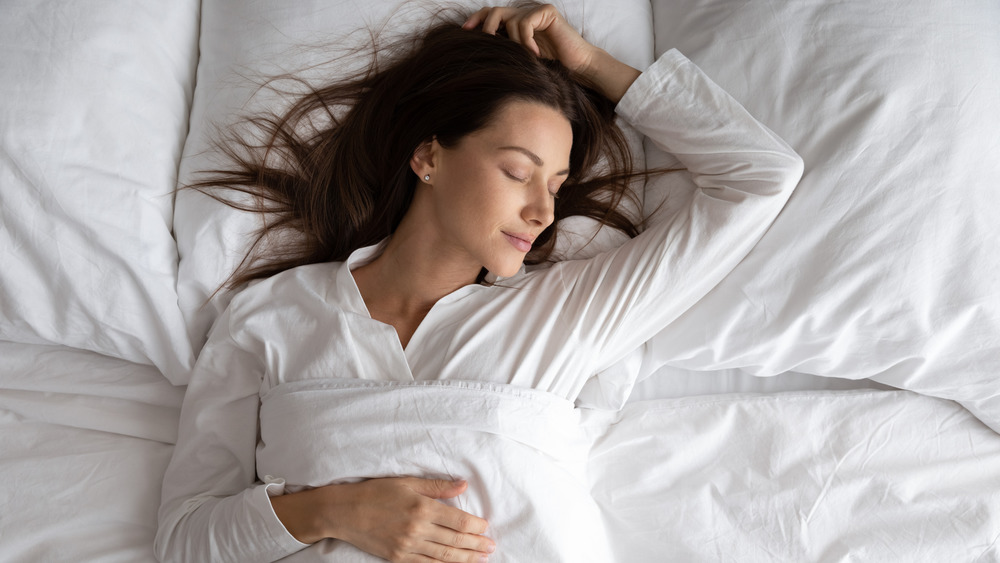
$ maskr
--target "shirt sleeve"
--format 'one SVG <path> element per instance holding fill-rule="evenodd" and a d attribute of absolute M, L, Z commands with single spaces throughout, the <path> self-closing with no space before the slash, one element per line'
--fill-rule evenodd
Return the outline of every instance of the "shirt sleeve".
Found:
<path fill-rule="evenodd" d="M 261 482 L 256 478 L 255 459 L 262 374 L 261 360 L 235 343 L 231 329 L 232 305 L 218 320 L 195 366 L 182 407 L 177 444 L 164 478 L 155 551 L 159 561 L 273 561 L 307 547 L 288 533 L 273 511 L 269 497 L 283 493 L 284 482 L 270 477 Z"/>
<path fill-rule="evenodd" d="M 686 167 L 697 188 L 688 207 L 676 213 L 671 221 L 655 225 L 620 247 L 589 260 L 564 262 L 552 267 L 562 279 L 562 309 L 567 326 L 574 326 L 575 345 L 591 353 L 593 372 L 604 370 L 633 351 L 683 313 L 719 283 L 751 250 L 779 213 L 802 175 L 803 160 L 780 138 L 752 117 L 743 107 L 676 50 L 670 50 L 636 80 L 620 102 L 616 112 L 663 150 L 670 152 Z"/>

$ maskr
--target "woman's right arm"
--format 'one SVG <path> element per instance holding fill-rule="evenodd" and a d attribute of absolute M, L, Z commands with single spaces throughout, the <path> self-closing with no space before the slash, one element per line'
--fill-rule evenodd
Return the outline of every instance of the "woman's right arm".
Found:
<path fill-rule="evenodd" d="M 486 532 L 487 521 L 440 503 L 436 499 L 456 497 L 466 489 L 467 483 L 409 477 L 376 479 L 353 483 L 327 486 L 271 498 L 275 513 L 293 536 L 305 543 L 311 543 L 326 538 L 336 538 L 347 542 L 364 551 L 394 562 L 482 562 L 495 548 L 493 541 L 479 534 Z"/>
<path fill-rule="evenodd" d="M 256 451 L 262 367 L 258 357 L 244 349 L 231 337 L 231 308 L 221 316 L 197 362 L 182 407 L 177 445 L 164 478 L 155 551 L 160 561 L 275 561 L 324 538 L 339 538 L 367 552 L 394 561 L 436 561 L 477 562 L 494 549 L 493 541 L 483 536 L 487 521 L 434 500 L 460 495 L 466 484 L 419 478 L 373 479 L 356 483 L 331 485 L 284 495 L 284 480 L 267 476 L 262 484 L 256 477 Z"/>
<path fill-rule="evenodd" d="M 230 329 L 232 310 L 231 306 L 217 321 L 193 371 L 181 411 L 177 444 L 164 478 L 157 536 L 154 545 L 157 557 L 162 561 L 274 561 L 306 547 L 287 532 L 272 510 L 269 496 L 283 493 L 284 483 L 278 479 L 268 479 L 262 484 L 256 478 L 256 450 L 260 390 L 263 371 L 258 359 L 234 341 Z"/>

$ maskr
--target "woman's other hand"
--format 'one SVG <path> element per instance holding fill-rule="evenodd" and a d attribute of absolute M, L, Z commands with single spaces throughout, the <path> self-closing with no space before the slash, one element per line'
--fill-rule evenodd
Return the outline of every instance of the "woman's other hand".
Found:
<path fill-rule="evenodd" d="M 431 562 L 478 563 L 486 560 L 495 549 L 494 541 L 482 535 L 488 526 L 486 520 L 441 503 L 435 499 L 454 498 L 466 490 L 467 482 L 413 478 L 383 478 L 348 484 L 333 485 L 271 498 L 275 513 L 291 534 L 303 543 L 312 543 L 328 537 L 343 540 L 364 551 L 396 563 L 424 563 Z"/>
<path fill-rule="evenodd" d="M 599 49 L 588 43 L 563 17 L 554 6 L 547 4 L 525 8 L 503 7 L 486 7 L 473 14 L 463 25 L 463 29 L 473 29 L 480 25 L 485 33 L 495 34 L 503 24 L 510 39 L 520 43 L 540 57 L 557 60 L 574 72 L 584 73 Z"/>
<path fill-rule="evenodd" d="M 495 34 L 503 24 L 510 39 L 520 43 L 540 57 L 557 60 L 570 70 L 588 78 L 601 93 L 614 102 L 618 102 L 635 79 L 640 75 L 639 71 L 619 61 L 603 50 L 587 42 L 563 17 L 554 6 L 548 4 L 523 8 L 507 7 L 486 7 L 472 14 L 463 25 L 463 29 L 474 29 L 480 25 L 485 33 Z"/>

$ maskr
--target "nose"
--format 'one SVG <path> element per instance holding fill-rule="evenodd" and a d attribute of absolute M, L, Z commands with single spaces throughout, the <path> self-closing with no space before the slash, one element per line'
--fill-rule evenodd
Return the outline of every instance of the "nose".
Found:
<path fill-rule="evenodd" d="M 530 194 L 522 211 L 522 218 L 527 222 L 535 226 L 544 228 L 550 225 L 554 220 L 554 199 L 545 184 L 540 182 L 536 185 L 531 185 Z"/>

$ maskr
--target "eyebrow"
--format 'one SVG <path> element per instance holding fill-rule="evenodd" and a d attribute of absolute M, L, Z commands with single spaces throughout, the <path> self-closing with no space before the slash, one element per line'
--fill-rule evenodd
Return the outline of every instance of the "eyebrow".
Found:
<path fill-rule="evenodd" d="M 499 150 L 511 150 L 522 153 L 526 156 L 537 166 L 543 166 L 544 163 L 540 157 L 531 151 L 523 147 L 517 146 L 504 146 L 499 148 Z M 568 175 L 569 170 L 568 168 L 556 173 L 556 175 Z"/>

